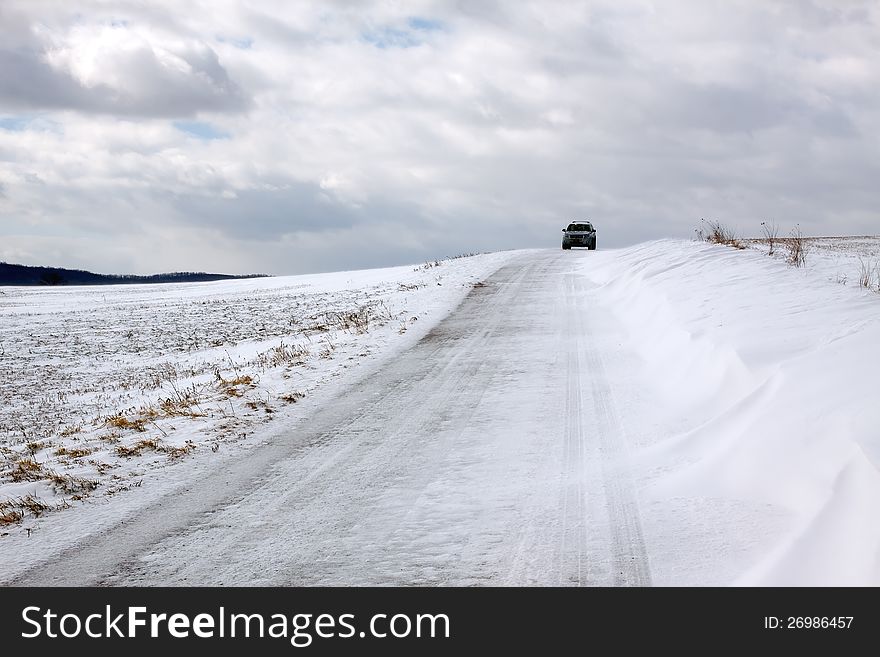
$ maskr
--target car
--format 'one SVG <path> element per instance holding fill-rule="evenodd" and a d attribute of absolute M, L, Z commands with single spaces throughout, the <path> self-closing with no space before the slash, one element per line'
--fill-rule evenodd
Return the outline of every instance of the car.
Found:
<path fill-rule="evenodd" d="M 573 247 L 585 247 L 591 250 L 596 250 L 596 228 L 589 222 L 584 221 L 570 223 L 567 228 L 563 229 L 562 250 L 569 250 Z"/>

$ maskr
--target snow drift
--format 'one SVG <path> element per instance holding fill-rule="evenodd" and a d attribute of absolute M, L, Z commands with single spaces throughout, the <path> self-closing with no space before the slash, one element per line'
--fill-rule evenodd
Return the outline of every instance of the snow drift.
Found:
<path fill-rule="evenodd" d="M 880 293 L 852 284 L 880 252 L 880 238 L 815 240 L 804 268 L 793 268 L 756 245 L 746 250 L 668 239 L 613 251 L 506 252 L 413 267 L 292 278 L 106 290 L 7 290 L 0 298 L 0 402 L 0 503 L 24 514 L 0 529 L 0 581 L 62 583 L 72 576 L 65 555 L 76 554 L 84 582 L 192 583 L 360 583 L 758 585 L 880 585 L 880 407 L 873 398 L 880 364 Z M 94 480 L 100 485 L 80 503 L 68 496 L 65 486 Z M 33 497 L 55 503 L 65 511 L 39 515 L 24 504 Z M 200 395 L 192 407 L 182 398 L 188 388 Z"/>
<path fill-rule="evenodd" d="M 841 261 L 812 258 L 818 263 L 799 270 L 756 250 L 741 250 L 690 242 L 658 241 L 619 251 L 602 251 L 582 264 L 583 274 L 602 287 L 598 297 L 621 321 L 641 356 L 640 380 L 656 393 L 654 408 L 629 409 L 643 414 L 630 441 L 641 448 L 632 455 L 642 476 L 642 504 L 647 508 L 666 508 L 648 541 L 655 573 L 663 573 L 664 555 L 691 553 L 690 568 L 665 569 L 668 584 L 819 585 L 875 585 L 880 583 L 880 475 L 880 406 L 875 399 L 880 366 L 880 295 L 839 284 Z M 668 523 L 669 514 L 688 521 Z"/>

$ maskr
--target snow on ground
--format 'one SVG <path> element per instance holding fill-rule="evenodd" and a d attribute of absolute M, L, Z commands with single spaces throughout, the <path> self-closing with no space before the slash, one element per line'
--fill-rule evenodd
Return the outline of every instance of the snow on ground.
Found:
<path fill-rule="evenodd" d="M 655 584 L 827 585 L 879 585 L 880 577 L 880 410 L 876 390 L 880 368 L 880 293 L 857 285 L 862 264 L 880 253 L 880 238 L 830 238 L 811 240 L 805 268 L 788 267 L 782 256 L 769 258 L 761 244 L 745 250 L 693 242 L 657 241 L 622 250 L 598 252 L 582 265 L 583 274 L 599 285 L 603 310 L 615 314 L 627 331 L 620 341 L 635 346 L 641 357 L 636 375 L 654 397 L 626 409 L 625 422 L 640 485 L 640 503 Z"/>
<path fill-rule="evenodd" d="M 360 363 L 390 356 L 413 342 L 460 301 L 471 288 L 514 255 L 508 252 L 442 260 L 415 266 L 316 275 L 186 284 L 41 288 L 0 287 L 0 532 L 12 527 L 30 532 L 47 513 L 87 500 L 111 497 L 141 486 L 151 471 L 193 458 L 209 458 L 273 422 L 289 422 L 297 412 L 297 402 L 320 389 L 331 388 Z"/>
<path fill-rule="evenodd" d="M 858 237 L 810 237 L 803 239 L 806 250 L 806 269 L 815 273 L 821 273 L 825 279 L 842 285 L 864 290 L 880 291 L 880 238 L 868 236 Z M 765 239 L 744 240 L 746 246 L 769 254 L 769 247 Z M 788 255 L 784 240 L 781 245 L 774 248 L 774 257 L 785 260 Z"/>
<path fill-rule="evenodd" d="M 637 559 L 623 540 L 611 563 L 598 547 L 621 527 L 603 527 L 601 518 L 616 518 L 640 546 L 638 567 L 657 585 L 880 585 L 880 406 L 874 398 L 880 363 L 880 297 L 876 283 L 861 288 L 857 280 L 880 259 L 880 238 L 809 239 L 806 267 L 794 268 L 757 241 L 745 249 L 666 239 L 617 250 L 488 254 L 425 266 L 301 277 L 171 286 L 0 290 L 0 496 L 6 513 L 25 515 L 0 531 L 3 572 L 10 577 L 52 556 L 77 536 L 117 530 L 157 581 L 186 581 L 193 568 L 211 582 L 213 559 L 195 559 L 225 537 L 231 583 L 242 583 L 257 557 L 295 561 L 329 541 L 387 563 L 387 571 L 327 570 L 328 581 L 352 582 L 383 575 L 411 583 L 430 566 L 431 545 L 453 566 L 438 582 L 492 575 L 492 565 L 513 550 L 523 570 L 514 581 L 542 582 L 557 547 L 599 569 Z M 373 418 L 363 436 L 348 406 L 340 410 L 345 436 L 322 439 L 281 464 L 286 469 L 249 492 L 251 468 L 234 469 L 236 458 L 252 456 L 257 470 L 280 452 L 296 420 L 331 416 L 340 390 L 361 376 L 366 388 L 345 400 Z M 418 382 L 405 379 L 419 368 L 395 356 L 414 344 L 482 280 L 507 263 L 506 274 L 473 291 L 486 294 L 476 315 L 492 326 L 457 319 L 478 333 L 440 335 L 407 355 L 437 359 Z M 136 523 L 118 522 L 180 491 L 176 512 L 196 525 L 147 537 L 139 548 Z M 593 534 L 552 546 L 556 492 L 565 491 L 565 527 L 575 527 L 578 513 Z M 409 508 L 413 516 L 388 512 L 389 522 L 347 526 L 371 493 L 389 509 Z M 396 389 L 404 409 L 383 409 L 380 392 L 369 387 L 372 375 L 378 385 Z M 270 523 L 277 506 L 315 531 Z M 580 445 L 561 476 L 554 457 L 562 444 Z M 77 507 L 49 515 L 38 504 Z M 586 456 L 595 452 L 602 463 L 600 478 Z M 602 489 L 616 513 L 602 515 Z M 233 504 L 223 498 L 225 485 L 236 486 Z M 229 482 L 213 476 L 229 463 Z M 368 461 L 374 480 L 358 479 Z M 401 530 L 394 545 L 381 532 Z M 422 456 L 418 468 L 403 443 Z M 189 488 L 208 477 L 214 488 Z M 308 494 L 326 502 L 310 509 Z M 519 545 L 498 538 L 522 534 Z M 526 490 L 531 505 L 516 506 Z"/>

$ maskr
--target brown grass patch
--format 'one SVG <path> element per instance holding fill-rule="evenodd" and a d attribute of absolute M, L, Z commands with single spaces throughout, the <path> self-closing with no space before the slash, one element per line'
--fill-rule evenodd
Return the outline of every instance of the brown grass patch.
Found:
<path fill-rule="evenodd" d="M 238 388 L 241 386 L 253 387 L 254 383 L 254 378 L 248 375 L 238 375 L 232 379 L 225 379 L 220 376 L 218 371 L 217 375 L 219 390 L 228 397 L 241 397 L 244 392 Z"/>
<path fill-rule="evenodd" d="M 39 481 L 45 479 L 45 475 L 42 464 L 27 458 L 23 458 L 16 462 L 11 471 L 8 473 L 13 482 L 34 481 Z"/>
<path fill-rule="evenodd" d="M 701 241 L 705 241 L 716 244 L 721 244 L 742 250 L 746 248 L 739 238 L 736 236 L 735 231 L 729 228 L 717 220 L 711 220 L 707 221 L 701 218 L 701 226 L 697 231 L 698 236 Z"/>
<path fill-rule="evenodd" d="M 31 513 L 34 517 L 38 517 L 48 510 L 50 509 L 49 505 L 40 499 L 31 494 L 29 494 L 13 502 L 21 509 L 23 509 Z"/>
<path fill-rule="evenodd" d="M 80 497 L 85 494 L 95 490 L 99 485 L 98 481 L 58 473 L 53 471 L 49 473 L 48 479 L 52 482 L 54 489 L 68 495 L 75 494 Z"/>
<path fill-rule="evenodd" d="M 62 446 L 55 450 L 54 454 L 58 457 L 81 458 L 92 454 L 94 450 L 87 448 L 69 448 Z"/>
<path fill-rule="evenodd" d="M 194 451 L 197 447 L 192 442 L 188 441 L 182 446 L 166 447 L 165 450 L 170 460 L 171 459 L 178 459 Z"/>
<path fill-rule="evenodd" d="M 807 253 L 809 249 L 807 239 L 803 234 L 799 226 L 796 226 L 790 233 L 788 237 L 781 240 L 788 252 L 787 262 L 791 265 L 797 267 L 801 267 L 805 265 Z"/>
<path fill-rule="evenodd" d="M 259 354 L 255 361 L 264 368 L 276 367 L 282 365 L 301 365 L 305 363 L 309 355 L 309 351 L 306 347 L 296 344 L 286 346 L 282 341 L 279 345 Z M 327 330 L 328 327 L 321 325 L 321 330 Z"/>
<path fill-rule="evenodd" d="M 162 413 L 168 417 L 178 416 L 187 417 L 205 417 L 206 415 L 201 408 L 199 404 L 201 400 L 200 393 L 195 384 L 193 384 L 187 388 L 180 390 L 172 384 L 173 391 L 173 395 L 164 399 L 159 402 L 159 406 Z"/>
<path fill-rule="evenodd" d="M 23 519 L 23 515 L 20 511 L 14 510 L 8 510 L 0 509 L 0 526 L 15 524 L 19 522 Z"/>
<path fill-rule="evenodd" d="M 46 443 L 38 441 L 31 441 L 26 444 L 26 449 L 30 452 L 32 456 L 46 447 Z"/>
<path fill-rule="evenodd" d="M 81 432 L 84 427 L 80 424 L 66 427 L 58 433 L 60 437 L 68 437 Z"/>
<path fill-rule="evenodd" d="M 130 420 L 121 414 L 118 414 L 113 416 L 108 417 L 105 423 L 108 426 L 124 430 L 130 430 L 141 433 L 146 431 L 145 422 L 143 419 L 137 418 Z"/>
<path fill-rule="evenodd" d="M 160 451 L 164 451 L 159 441 L 155 439 L 145 439 L 139 441 L 133 445 L 128 446 L 120 445 L 116 447 L 115 451 L 118 456 L 127 458 L 133 456 L 138 456 L 145 450 Z"/>

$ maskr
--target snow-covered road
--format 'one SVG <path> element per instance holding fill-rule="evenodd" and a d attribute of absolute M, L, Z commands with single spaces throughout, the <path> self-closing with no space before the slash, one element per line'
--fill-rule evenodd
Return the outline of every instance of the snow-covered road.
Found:
<path fill-rule="evenodd" d="M 92 538 L 22 576 L 16 584 L 233 584 L 568 585 L 645 585 L 651 582 L 636 498 L 627 470 L 618 394 L 630 354 L 620 348 L 620 330 L 612 316 L 599 310 L 593 287 L 575 269 L 591 254 L 525 253 L 476 287 L 459 307 L 414 346 L 322 408 L 315 416 L 290 429 L 285 440 L 258 448 L 206 475 L 108 532 Z"/>
<path fill-rule="evenodd" d="M 316 290 L 339 283 L 354 297 L 368 279 L 401 317 L 421 317 L 396 331 L 393 324 L 355 335 L 338 333 L 336 357 L 270 371 L 249 399 L 274 391 L 272 424 L 236 414 L 254 433 L 143 472 L 144 486 L 88 499 L 77 506 L 15 525 L 0 534 L 0 584 L 287 585 L 877 585 L 880 581 L 880 410 L 874 389 L 880 365 L 880 301 L 876 286 L 851 285 L 880 239 L 837 240 L 831 252 L 818 242 L 805 268 L 794 268 L 758 249 L 744 250 L 666 239 L 615 251 L 519 251 L 449 261 L 442 268 L 382 270 L 315 280 Z M 276 405 L 285 381 L 324 372 L 301 401 L 286 408 Z M 267 285 L 287 289 L 304 281 L 247 282 L 245 301 Z M 198 438 L 204 424 L 158 418 Z M 101 439 L 100 427 L 75 443 L 91 446 Z M 182 289 L 179 296 L 213 293 Z"/>

